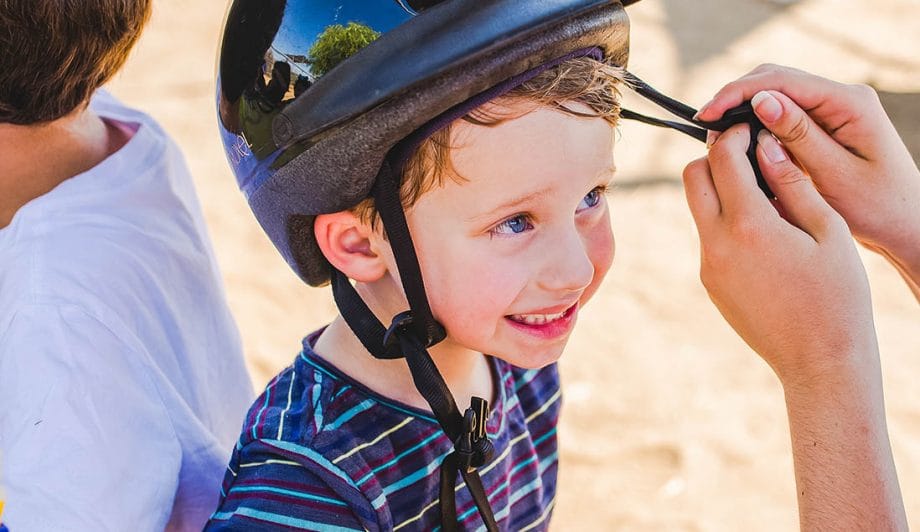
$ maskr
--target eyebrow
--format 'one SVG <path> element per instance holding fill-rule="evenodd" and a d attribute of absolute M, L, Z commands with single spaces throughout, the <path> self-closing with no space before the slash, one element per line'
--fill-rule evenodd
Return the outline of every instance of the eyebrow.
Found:
<path fill-rule="evenodd" d="M 474 222 L 495 217 L 502 211 L 510 211 L 533 200 L 549 195 L 548 189 L 541 189 L 512 199 L 496 206 L 487 212 L 475 215 L 469 218 L 468 221 Z M 611 165 L 598 173 L 597 177 L 606 176 L 611 176 L 615 175 L 617 168 L 615 164 Z"/>
<path fill-rule="evenodd" d="M 475 215 L 468 219 L 468 221 L 473 222 L 494 217 L 498 215 L 500 211 L 505 211 L 512 210 L 535 199 L 548 195 L 549 191 L 545 189 L 541 189 L 515 198 L 496 206 L 487 212 Z"/>

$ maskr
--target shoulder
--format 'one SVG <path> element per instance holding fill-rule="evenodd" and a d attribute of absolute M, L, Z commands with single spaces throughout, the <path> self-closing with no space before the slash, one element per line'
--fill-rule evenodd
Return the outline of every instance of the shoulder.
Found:
<path fill-rule="evenodd" d="M 56 412 L 86 409 L 99 424 L 110 423 L 112 414 L 134 409 L 151 409 L 149 417 L 163 417 L 164 409 L 150 374 L 151 369 L 144 356 L 143 346 L 134 342 L 120 321 L 98 315 L 77 304 L 27 304 L 16 309 L 0 333 L 0 396 L 5 407 L 0 412 L 0 420 L 20 419 L 27 423 L 33 414 L 36 427 L 43 422 L 44 416 Z M 77 416 L 68 423 L 79 424 L 87 420 Z"/>
<path fill-rule="evenodd" d="M 254 444 L 244 451 L 237 450 L 226 475 L 226 479 L 222 487 L 219 507 L 213 514 L 205 529 L 210 531 L 225 530 L 282 530 L 289 529 L 326 530 L 378 530 L 375 513 L 367 501 L 356 491 L 342 487 L 341 483 L 329 480 L 322 468 L 317 469 L 313 464 L 289 460 L 280 457 L 271 448 L 259 449 L 259 444 Z M 246 456 L 237 462 L 239 452 Z"/>
<path fill-rule="evenodd" d="M 192 287 L 193 299 L 222 290 L 205 223 L 191 178 L 180 153 L 153 119 L 138 111 L 125 107 L 103 90 L 93 97 L 91 108 L 101 117 L 129 124 L 137 128 L 137 132 L 126 145 L 91 169 L 64 182 L 48 193 L 24 206 L 12 224 L 0 233 L 0 261 L 5 265 L 0 274 L 0 294 L 9 291 L 20 293 L 27 289 L 33 294 L 44 292 L 50 296 L 72 293 L 77 301 L 91 300 L 98 295 L 100 299 L 116 301 L 123 295 L 133 302 L 139 292 L 185 293 Z"/>
<path fill-rule="evenodd" d="M 177 182 L 168 176 L 175 173 L 146 167 L 134 169 L 134 164 L 119 160 L 133 158 L 121 151 L 145 152 L 145 148 L 134 145 L 140 132 L 131 142 L 96 168 L 75 177 L 23 208 L 15 220 L 0 236 L 0 332 L 11 310 L 22 304 L 79 304 L 102 313 L 105 309 L 142 329 L 155 329 L 158 324 L 195 335 L 204 326 L 212 334 L 236 338 L 237 334 L 225 302 L 222 283 L 203 219 L 189 178 L 185 175 Z"/>
<path fill-rule="evenodd" d="M 292 365 L 272 380 L 250 409 L 225 479 L 224 490 L 227 496 L 244 483 L 240 475 L 250 475 L 253 467 L 260 468 L 259 478 L 286 479 L 287 474 L 299 477 L 308 476 L 336 494 L 337 500 L 347 502 L 350 512 L 359 517 L 365 528 L 388 528 L 395 514 L 416 507 L 419 497 L 427 497 L 430 489 L 437 488 L 437 479 L 432 464 L 437 464 L 450 445 L 435 421 L 407 407 L 387 401 L 352 381 L 305 349 Z M 393 493 L 406 494 L 397 497 L 398 503 L 393 503 Z M 300 494 L 306 488 L 299 486 L 294 490 Z"/>
<path fill-rule="evenodd" d="M 290 366 L 273 378 L 255 401 L 247 414 L 240 442 L 244 445 L 250 442 L 261 441 L 273 446 L 277 441 L 279 446 L 291 449 L 304 449 L 304 454 L 316 461 L 332 460 L 365 437 L 376 433 L 377 429 L 372 422 L 382 414 L 380 405 L 334 369 L 320 362 L 312 352 L 304 350 L 298 355 Z"/>
<path fill-rule="evenodd" d="M 9 314 L 0 331 L 0 366 L 11 370 L 0 372 L 1 379 L 30 375 L 67 376 L 84 372 L 98 372 L 101 380 L 103 368 L 120 369 L 124 366 L 131 366 L 136 358 L 132 356 L 141 346 L 132 341 L 121 319 L 111 314 L 100 314 L 79 303 L 59 302 L 34 302 L 17 305 Z M 95 356 L 85 356 L 88 348 L 92 350 Z M 119 383 L 111 382 L 110 387 Z"/>
<path fill-rule="evenodd" d="M 9 491 L 9 523 L 51 528 L 79 523 L 96 526 L 96 515 L 109 515 L 112 522 L 127 526 L 155 516 L 167 516 L 173 503 L 175 483 L 180 468 L 181 448 L 169 415 L 146 369 L 131 352 L 131 347 L 106 325 L 77 307 L 38 306 L 26 307 L 16 314 L 0 341 L 0 430 L 3 456 L 3 482 Z M 106 471 L 143 476 L 145 482 L 120 496 L 115 496 L 123 479 Z M 93 508 L 92 513 L 67 515 L 64 508 Z M 86 480 L 76 492 L 70 489 L 74 477 Z"/>
<path fill-rule="evenodd" d="M 124 342 L 134 342 L 135 351 L 181 356 L 191 351 L 226 349 L 238 352 L 238 333 L 225 299 L 221 280 L 209 249 L 196 237 L 175 232 L 169 237 L 158 238 L 144 233 L 134 220 L 93 220 L 93 212 L 83 219 L 79 213 L 71 213 L 75 223 L 68 223 L 69 215 L 60 218 L 58 223 L 34 230 L 27 230 L 16 243 L 0 252 L 9 261 L 0 272 L 0 335 L 4 332 L 17 312 L 28 314 L 39 324 L 49 321 L 62 321 L 61 312 L 73 312 L 76 308 L 113 330 Z M 78 328 L 66 327 L 70 338 L 82 337 Z M 42 344 L 52 340 L 38 332 Z"/>
<path fill-rule="evenodd" d="M 250 408 L 223 483 L 221 507 L 213 516 L 207 530 L 231 530 L 257 519 L 271 527 L 295 526 L 311 529 L 335 528 L 364 530 L 376 528 L 376 509 L 354 478 L 354 474 L 336 458 L 355 446 L 355 435 L 335 422 L 345 413 L 362 403 L 349 393 L 349 385 L 308 362 L 302 353 L 292 365 L 273 378 Z"/>

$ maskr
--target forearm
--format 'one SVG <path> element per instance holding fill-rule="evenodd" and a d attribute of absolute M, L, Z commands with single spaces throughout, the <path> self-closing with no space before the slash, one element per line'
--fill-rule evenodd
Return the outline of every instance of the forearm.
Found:
<path fill-rule="evenodd" d="M 792 442 L 801 530 L 907 530 L 907 524 L 889 441 L 885 419 L 880 372 L 877 365 L 852 371 L 845 376 L 797 387 L 787 387 L 785 392 Z"/>

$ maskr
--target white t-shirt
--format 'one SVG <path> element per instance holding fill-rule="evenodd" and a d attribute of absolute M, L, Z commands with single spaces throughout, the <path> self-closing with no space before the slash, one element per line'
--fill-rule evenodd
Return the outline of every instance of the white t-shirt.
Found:
<path fill-rule="evenodd" d="M 200 530 L 217 503 L 221 479 L 253 394 L 243 359 L 238 331 L 230 314 L 196 195 L 181 153 L 156 123 L 146 115 L 124 107 L 102 92 L 92 101 L 92 109 L 102 117 L 138 126 L 135 136 L 120 150 L 89 171 L 72 178 L 22 207 L 7 227 L 0 230 L 0 480 L 8 496 L 2 521 L 14 532 L 70 530 Z"/>

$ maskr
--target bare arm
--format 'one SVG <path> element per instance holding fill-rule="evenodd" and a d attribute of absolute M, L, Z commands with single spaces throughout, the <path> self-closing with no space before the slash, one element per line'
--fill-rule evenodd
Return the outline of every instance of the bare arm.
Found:
<path fill-rule="evenodd" d="M 708 157 L 689 164 L 684 174 L 687 197 L 701 240 L 701 278 L 713 302 L 731 326 L 771 366 L 783 385 L 789 420 L 802 528 L 809 530 L 906 530 L 907 525 L 886 428 L 878 351 L 867 278 L 845 221 L 833 210 L 773 137 L 763 132 L 757 153 L 764 175 L 778 199 L 772 206 L 758 188 L 745 152 L 750 138 L 746 126 L 738 126 L 723 134 L 712 147 Z"/>
<path fill-rule="evenodd" d="M 823 381 L 815 380 L 807 385 L 784 385 L 785 394 L 792 444 L 801 530 L 908 530 L 886 427 L 878 364 L 864 363 L 860 374 L 842 375 Z M 841 357 L 877 361 L 877 354 L 853 353 Z"/>

